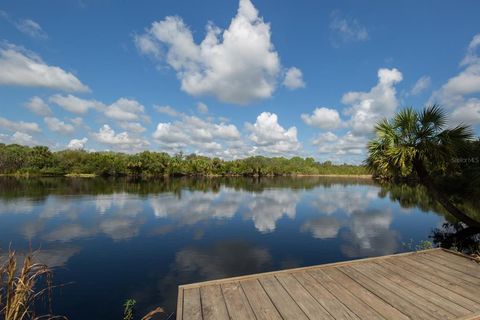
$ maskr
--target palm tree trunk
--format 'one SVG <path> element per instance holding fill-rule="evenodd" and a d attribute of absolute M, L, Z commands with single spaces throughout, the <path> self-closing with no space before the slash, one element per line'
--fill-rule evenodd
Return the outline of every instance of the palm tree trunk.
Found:
<path fill-rule="evenodd" d="M 480 228 L 480 222 L 475 220 L 471 218 L 453 204 L 445 193 L 442 192 L 438 189 L 430 178 L 426 169 L 422 161 L 419 157 L 415 157 L 413 162 L 413 166 L 417 174 L 421 184 L 425 186 L 434 199 L 438 201 L 447 211 L 457 219 L 462 222 L 468 225 L 469 227 Z"/>

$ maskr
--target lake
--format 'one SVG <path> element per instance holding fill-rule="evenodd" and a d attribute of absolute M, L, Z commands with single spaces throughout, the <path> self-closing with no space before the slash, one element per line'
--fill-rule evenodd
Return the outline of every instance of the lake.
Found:
<path fill-rule="evenodd" d="M 55 268 L 55 283 L 66 285 L 55 292 L 54 313 L 68 316 L 71 320 L 94 319 L 121 319 L 124 300 L 131 298 L 137 299 L 139 312 L 146 312 L 160 305 L 170 312 L 175 310 L 177 285 L 219 278 L 389 254 L 406 251 L 422 240 L 427 240 L 435 228 L 441 227 L 444 217 L 432 211 L 431 201 L 422 189 L 400 186 L 379 185 L 368 179 L 319 177 L 239 178 L 177 178 L 143 181 L 120 179 L 100 179 L 46 178 L 24 179 L 2 177 L 0 183 L 0 254 L 3 259 L 10 244 L 19 252 L 27 252 L 30 246 L 38 250 L 37 259 Z"/>

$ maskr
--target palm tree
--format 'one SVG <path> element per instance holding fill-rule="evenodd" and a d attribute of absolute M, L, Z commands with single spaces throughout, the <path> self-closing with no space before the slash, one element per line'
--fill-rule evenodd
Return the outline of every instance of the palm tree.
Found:
<path fill-rule="evenodd" d="M 450 201 L 449 197 L 437 187 L 432 176 L 435 176 L 452 172 L 456 164 L 454 160 L 459 149 L 474 137 L 472 131 L 468 126 L 461 125 L 446 129 L 447 119 L 445 112 L 438 105 L 432 105 L 419 112 L 410 107 L 399 112 L 390 120 L 385 119 L 378 123 L 375 128 L 376 138 L 369 142 L 368 147 L 369 156 L 366 161 L 366 165 L 373 174 L 380 177 L 395 179 L 405 177 L 415 177 L 442 206 L 452 215 L 472 227 L 480 227 L 480 222 L 474 220 L 459 209 Z"/>

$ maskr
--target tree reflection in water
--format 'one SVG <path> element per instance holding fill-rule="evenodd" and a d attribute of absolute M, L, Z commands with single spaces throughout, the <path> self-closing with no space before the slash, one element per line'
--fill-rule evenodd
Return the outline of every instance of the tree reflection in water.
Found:
<path fill-rule="evenodd" d="M 437 202 L 429 196 L 425 188 L 420 185 L 396 184 L 382 184 L 381 187 L 380 197 L 384 197 L 388 196 L 392 201 L 396 201 L 400 204 L 402 208 L 412 208 L 416 207 L 425 212 L 430 211 L 434 211 L 444 216 L 446 221 L 442 226 L 433 230 L 430 237 L 435 245 L 450 249 L 454 249 L 469 254 L 480 252 L 480 229 L 468 226 L 464 223 L 458 221 L 453 217 Z M 476 207 L 475 200 L 467 199 L 462 199 L 457 196 L 455 200 L 455 204 L 475 220 L 480 221 L 480 208 Z"/>

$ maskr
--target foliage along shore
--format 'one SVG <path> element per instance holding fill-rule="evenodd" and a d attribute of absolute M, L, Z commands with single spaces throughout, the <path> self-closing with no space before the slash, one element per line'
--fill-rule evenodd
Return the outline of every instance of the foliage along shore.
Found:
<path fill-rule="evenodd" d="M 186 155 L 181 153 L 173 155 L 167 153 L 146 151 L 135 154 L 129 154 L 114 152 L 89 152 L 82 150 L 67 150 L 52 152 L 48 147 L 42 146 L 31 147 L 14 144 L 6 145 L 0 143 L 0 175 L 33 176 L 59 176 L 82 177 L 107 176 L 113 177 L 122 176 L 154 177 L 169 176 L 285 176 L 289 175 L 304 176 L 339 176 L 370 177 L 366 167 L 346 164 L 335 165 L 328 161 L 321 163 L 312 158 L 293 157 L 289 159 L 282 157 L 275 157 L 271 158 L 258 156 L 235 160 L 223 160 L 219 158 L 211 158 L 194 154 Z"/>

